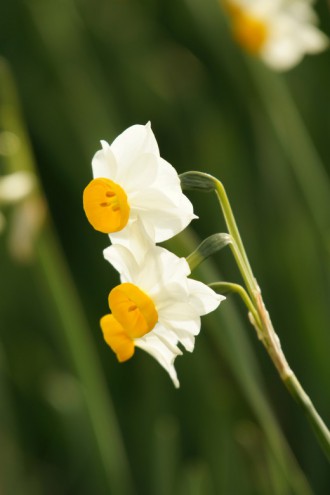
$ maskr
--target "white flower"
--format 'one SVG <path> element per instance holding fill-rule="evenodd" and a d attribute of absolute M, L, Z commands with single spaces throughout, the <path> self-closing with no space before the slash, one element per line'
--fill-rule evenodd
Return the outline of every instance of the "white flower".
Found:
<path fill-rule="evenodd" d="M 299 63 L 305 54 L 315 54 L 325 49 L 328 45 L 328 38 L 316 27 L 317 18 L 312 6 L 313 0 L 224 0 L 225 5 L 231 17 L 234 36 L 241 45 L 252 54 L 259 55 L 262 60 L 274 70 L 287 70 Z"/>
<path fill-rule="evenodd" d="M 0 204 L 9 205 L 18 203 L 26 198 L 33 190 L 35 186 L 35 179 L 32 173 L 25 171 L 19 171 L 4 176 L 0 176 Z"/>
<path fill-rule="evenodd" d="M 195 216 L 193 212 L 192 204 L 182 192 L 179 177 L 174 168 L 160 156 L 158 146 L 149 122 L 146 126 L 138 125 L 131 126 L 115 139 L 111 145 L 101 140 L 102 148 L 95 155 L 92 162 L 94 180 L 87 186 L 84 192 L 84 208 L 88 219 L 95 229 L 108 234 L 112 243 L 124 245 L 132 251 L 137 258 L 141 258 L 146 250 L 153 244 L 169 239 L 184 229 Z"/>
<path fill-rule="evenodd" d="M 208 313 L 216 309 L 224 297 L 217 294 L 206 285 L 198 281 L 189 279 L 190 269 L 186 259 L 178 257 L 162 247 L 154 246 L 147 252 L 141 263 L 137 263 L 132 253 L 123 246 L 113 245 L 104 250 L 104 256 L 119 272 L 122 283 L 113 289 L 109 295 L 109 305 L 112 314 L 108 314 L 101 319 L 101 327 L 106 341 L 117 355 L 118 361 L 125 361 L 133 356 L 135 347 L 139 347 L 153 356 L 169 374 L 175 386 L 180 387 L 174 365 L 175 358 L 183 353 L 178 346 L 179 342 L 188 351 L 192 352 L 194 348 L 195 336 L 199 333 L 201 324 L 200 316 Z"/>
<path fill-rule="evenodd" d="M 17 212 L 22 210 L 22 206 L 24 202 L 31 194 L 35 187 L 35 179 L 32 173 L 25 171 L 18 171 L 0 177 L 0 207 L 12 207 L 13 210 Z M 4 230 L 6 223 L 5 217 L 0 210 L 0 233 Z"/>

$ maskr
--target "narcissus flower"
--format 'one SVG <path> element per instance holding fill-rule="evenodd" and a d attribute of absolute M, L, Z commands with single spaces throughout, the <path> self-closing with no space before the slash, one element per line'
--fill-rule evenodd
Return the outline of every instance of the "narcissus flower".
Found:
<path fill-rule="evenodd" d="M 93 174 L 94 178 L 85 189 L 83 197 L 84 210 L 89 221 L 96 230 L 109 234 L 112 244 L 119 244 L 127 246 L 139 259 L 150 245 L 169 239 L 184 229 L 195 216 L 193 212 L 192 204 L 182 192 L 178 175 L 174 168 L 160 156 L 158 146 L 149 122 L 146 126 L 136 125 L 130 127 L 117 137 L 111 145 L 101 140 L 102 148 L 95 155 L 92 162 Z"/>
<path fill-rule="evenodd" d="M 118 270 L 122 283 L 114 288 L 109 295 L 109 305 L 111 312 L 101 319 L 101 326 L 105 340 L 116 354 L 119 361 L 125 361 L 132 357 L 136 347 L 143 349 L 154 357 L 169 374 L 175 386 L 179 386 L 174 364 L 175 357 L 183 353 L 178 346 L 179 342 L 187 350 L 191 352 L 194 348 L 195 337 L 200 331 L 201 321 L 200 317 L 216 309 L 224 297 L 217 294 L 205 284 L 189 278 L 190 270 L 188 263 L 184 258 L 180 258 L 163 248 L 155 246 L 147 251 L 141 263 L 137 263 L 135 258 L 131 252 L 123 246 L 113 245 L 104 250 L 104 257 Z"/>
<path fill-rule="evenodd" d="M 0 207 L 6 207 L 10 206 L 14 209 L 22 205 L 22 203 L 31 193 L 35 187 L 35 180 L 32 173 L 25 171 L 18 171 L 4 176 L 0 176 Z M 0 210 L 0 232 L 4 229 L 6 221 L 4 216 Z"/>
<path fill-rule="evenodd" d="M 317 18 L 312 8 L 313 0 L 224 0 L 223 2 L 231 18 L 233 34 L 237 41 L 250 53 L 258 56 L 274 70 L 286 70 L 299 63 L 305 54 L 315 54 L 325 49 L 328 45 L 328 38 L 316 27 Z"/>

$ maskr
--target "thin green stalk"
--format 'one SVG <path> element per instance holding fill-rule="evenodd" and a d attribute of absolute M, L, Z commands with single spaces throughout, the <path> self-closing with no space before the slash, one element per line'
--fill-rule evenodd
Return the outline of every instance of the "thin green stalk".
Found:
<path fill-rule="evenodd" d="M 260 291 L 257 297 L 258 301 L 258 310 L 261 320 L 261 327 L 256 331 L 261 335 L 261 339 L 279 374 L 281 379 L 292 396 L 302 409 L 309 420 L 319 442 L 330 462 L 330 432 L 323 420 L 317 411 L 310 398 L 305 391 L 294 373 L 290 367 L 281 347 L 279 338 L 274 329 L 268 313 L 262 299 Z"/>
<path fill-rule="evenodd" d="M 222 183 L 217 179 L 213 178 L 215 184 L 215 188 L 224 217 L 230 234 L 234 240 L 241 256 L 240 260 L 235 252 L 234 255 L 238 263 L 242 275 L 246 281 L 248 289 L 253 288 L 255 291 L 256 284 L 248 258 L 242 241 L 230 203 L 224 187 Z"/>
<path fill-rule="evenodd" d="M 308 395 L 306 394 L 296 376 L 292 373 L 283 380 L 286 386 L 292 395 L 302 408 L 310 421 L 315 432 L 327 456 L 330 461 L 330 433 L 327 427 L 319 415 L 314 406 Z"/>
<path fill-rule="evenodd" d="M 255 326 L 258 337 L 263 343 L 275 366 L 279 373 L 281 379 L 284 383 L 293 397 L 306 414 L 322 447 L 330 461 L 330 432 L 298 380 L 289 365 L 280 345 L 280 341 L 274 329 L 262 298 L 261 292 L 254 277 L 249 262 L 244 266 L 239 262 L 238 267 L 246 283 L 249 293 L 253 295 L 253 300 L 256 305 L 256 309 L 260 317 L 261 325 L 258 325 L 258 320 L 255 320 Z M 220 203 L 229 232 L 234 239 L 240 249 L 244 263 L 247 259 L 244 247 L 242 243 L 229 201 L 223 186 L 217 179 L 214 179 Z M 250 275 L 247 278 L 246 274 Z"/>
<path fill-rule="evenodd" d="M 232 242 L 230 244 L 233 254 L 238 265 L 242 276 L 245 282 L 251 298 L 254 299 L 254 294 L 258 287 L 250 266 L 249 262 L 236 222 L 230 203 L 223 184 L 216 178 L 209 174 L 197 171 L 190 171 L 180 175 L 181 184 L 183 189 L 199 190 L 205 192 L 215 191 L 220 204 Z"/>
<path fill-rule="evenodd" d="M 259 315 L 254 306 L 247 292 L 241 285 L 233 283 L 225 282 L 217 282 L 209 284 L 209 287 L 215 291 L 221 294 L 226 294 L 232 292 L 237 293 L 241 298 L 248 310 L 252 317 L 252 320 L 257 327 L 261 326 L 260 325 L 260 320 Z"/>

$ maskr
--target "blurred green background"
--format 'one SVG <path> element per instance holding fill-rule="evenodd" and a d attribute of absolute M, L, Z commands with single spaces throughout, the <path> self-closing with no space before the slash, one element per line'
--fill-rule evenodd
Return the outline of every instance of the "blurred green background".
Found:
<path fill-rule="evenodd" d="M 110 142 L 128 126 L 150 120 L 162 154 L 180 172 L 194 169 L 212 173 L 225 184 L 252 265 L 289 362 L 326 422 L 330 422 L 329 392 L 330 252 L 329 138 L 330 126 L 330 51 L 308 58 L 287 74 L 274 74 L 257 61 L 246 58 L 230 37 L 225 19 L 217 0 L 0 0 L 0 83 L 1 135 L 0 176 L 19 169 L 37 169 L 50 213 L 35 240 L 30 256 L 26 251 L 40 205 L 31 200 L 13 210 L 4 211 L 8 222 L 0 240 L 0 493 L 6 495 L 106 495 L 279 495 L 330 494 L 330 469 L 305 417 L 285 390 L 248 321 L 240 301 L 231 296 L 217 312 L 204 318 L 194 353 L 184 355 L 175 362 L 182 388 L 177 391 L 162 368 L 146 354 L 138 351 L 132 360 L 120 366 L 104 342 L 99 327 L 99 318 L 107 312 L 107 294 L 119 279 L 101 255 L 108 240 L 89 226 L 82 210 L 82 190 L 91 178 L 91 159 L 103 138 Z M 200 220 L 193 222 L 192 230 L 174 239 L 170 246 L 177 254 L 188 255 L 203 237 L 225 229 L 214 196 L 189 194 Z M 207 281 L 241 281 L 228 251 L 220 253 L 193 275 Z M 330 35 L 329 5 L 322 0 L 316 5 L 323 31 Z M 29 227 L 16 238 L 13 233 L 22 213 Z"/>

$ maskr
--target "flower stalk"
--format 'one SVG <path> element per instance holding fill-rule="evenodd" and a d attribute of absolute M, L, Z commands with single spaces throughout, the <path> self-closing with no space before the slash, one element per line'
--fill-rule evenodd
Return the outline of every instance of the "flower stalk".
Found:
<path fill-rule="evenodd" d="M 250 320 L 256 331 L 259 339 L 263 344 L 279 374 L 282 381 L 292 396 L 302 409 L 310 422 L 318 440 L 329 460 L 330 460 L 330 434 L 329 430 L 289 365 L 281 346 L 279 338 L 274 329 L 268 312 L 265 306 L 260 289 L 252 271 L 235 219 L 229 200 L 223 185 L 219 180 L 208 174 L 193 171 L 185 173 L 180 176 L 182 188 L 208 192 L 213 190 L 217 195 L 228 230 L 232 240 L 230 246 L 245 284 L 247 291 L 238 284 L 231 284 L 227 282 L 212 284 L 212 288 L 218 291 L 238 293 L 249 311 Z"/>

